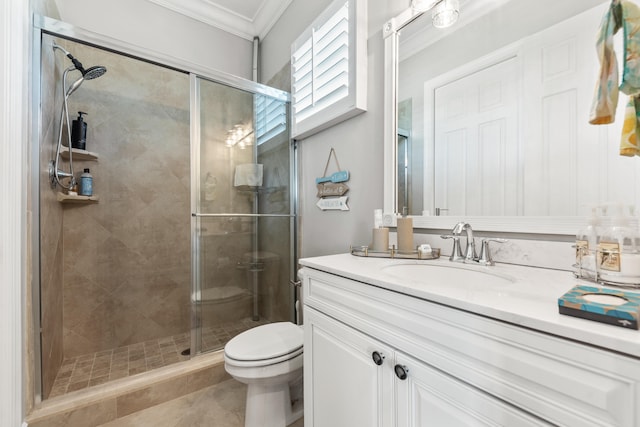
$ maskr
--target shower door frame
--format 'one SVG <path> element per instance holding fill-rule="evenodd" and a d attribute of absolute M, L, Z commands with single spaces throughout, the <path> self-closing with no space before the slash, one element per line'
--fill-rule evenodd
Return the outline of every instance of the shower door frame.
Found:
<path fill-rule="evenodd" d="M 192 219 L 191 223 L 192 263 L 192 295 L 200 293 L 198 287 L 201 282 L 200 269 L 201 263 L 197 219 L 202 218 L 270 218 L 290 218 L 290 261 L 291 269 L 288 282 L 292 285 L 289 294 L 289 320 L 296 323 L 295 303 L 296 297 L 296 278 L 297 252 L 296 219 L 297 200 L 296 171 L 296 150 L 295 141 L 289 138 L 290 198 L 290 214 L 261 214 L 257 212 L 257 207 L 254 202 L 254 213 L 200 213 L 198 203 L 201 193 L 200 180 L 201 174 L 200 165 L 201 133 L 200 80 L 216 83 L 221 83 L 212 78 L 191 73 L 190 77 L 191 95 L 191 157 L 191 205 Z M 199 353 L 202 348 L 201 335 L 197 333 L 191 333 L 191 354 Z M 288 92 L 286 97 L 280 96 L 276 97 L 270 94 L 240 87 L 234 86 L 232 87 L 250 92 L 254 95 L 258 94 L 267 95 L 280 101 L 289 102 Z M 200 327 L 199 321 L 198 304 L 192 304 L 192 330 Z M 252 246 L 256 247 L 257 232 L 255 223 L 253 241 Z M 290 133 L 290 125 L 287 129 Z M 290 106 L 288 112 L 290 117 Z"/>
<path fill-rule="evenodd" d="M 197 80 L 201 78 L 255 94 L 261 94 L 290 103 L 290 93 L 280 90 L 224 72 L 187 61 L 178 60 L 174 57 L 113 38 L 92 32 L 55 19 L 35 14 L 33 18 L 32 46 L 33 50 L 32 59 L 33 68 L 31 125 L 32 131 L 31 170 L 30 174 L 32 194 L 31 201 L 35 220 L 31 224 L 32 268 L 33 286 L 32 284 L 31 315 L 33 324 L 34 372 L 34 395 L 36 403 L 42 402 L 41 340 L 40 275 L 40 182 L 39 149 L 41 133 L 41 60 L 42 36 L 47 35 L 62 38 L 190 75 L 190 146 L 191 180 L 191 254 L 192 276 L 190 289 L 191 295 L 195 295 L 196 277 L 197 271 L 194 267 L 198 256 L 198 247 L 194 216 L 196 212 L 195 197 L 200 188 L 199 170 L 199 166 L 194 167 L 195 162 L 194 154 L 200 146 L 199 135 L 199 95 Z M 297 153 L 295 141 L 289 138 L 290 174 L 290 213 L 286 215 L 270 215 L 250 214 L 258 216 L 290 217 L 290 261 L 289 282 L 294 283 L 296 279 L 297 261 L 297 208 L 298 204 L 297 185 Z M 196 314 L 195 304 L 191 302 L 191 348 L 198 348 L 198 334 L 194 333 Z M 295 321 L 295 287 L 290 288 L 290 319 Z"/>

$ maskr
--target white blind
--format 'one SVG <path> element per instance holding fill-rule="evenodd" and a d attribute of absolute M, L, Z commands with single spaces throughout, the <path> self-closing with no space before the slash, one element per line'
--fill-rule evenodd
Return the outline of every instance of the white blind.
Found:
<path fill-rule="evenodd" d="M 286 123 L 287 117 L 287 103 L 277 99 L 259 94 L 255 96 L 255 117 L 257 144 L 259 145 L 267 141 L 285 131 L 287 127 Z"/>
<path fill-rule="evenodd" d="M 294 51 L 292 55 L 292 94 L 293 122 L 299 123 L 319 111 L 328 107 L 349 95 L 349 2 L 346 1 L 327 19 L 312 26 L 310 35 Z"/>

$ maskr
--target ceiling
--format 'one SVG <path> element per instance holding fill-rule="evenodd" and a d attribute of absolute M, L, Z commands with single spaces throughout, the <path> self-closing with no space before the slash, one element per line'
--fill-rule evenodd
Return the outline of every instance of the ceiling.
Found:
<path fill-rule="evenodd" d="M 204 23 L 249 40 L 253 40 L 254 37 L 264 38 L 271 28 L 293 0 L 148 0 L 151 2 Z"/>

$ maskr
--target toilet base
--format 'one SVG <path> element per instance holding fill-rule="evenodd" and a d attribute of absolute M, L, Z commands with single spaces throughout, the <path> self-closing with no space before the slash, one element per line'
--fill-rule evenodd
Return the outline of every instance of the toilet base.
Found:
<path fill-rule="evenodd" d="M 248 384 L 245 417 L 245 427 L 285 427 L 291 424 L 303 416 L 303 403 L 302 396 L 294 397 L 294 401 L 292 405 L 291 388 L 289 383 L 272 384 L 258 383 Z"/>

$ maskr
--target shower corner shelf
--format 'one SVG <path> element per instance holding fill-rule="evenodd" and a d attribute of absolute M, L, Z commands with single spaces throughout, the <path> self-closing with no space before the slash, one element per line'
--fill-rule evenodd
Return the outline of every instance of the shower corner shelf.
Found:
<path fill-rule="evenodd" d="M 98 154 L 93 152 L 88 151 L 75 148 L 72 148 L 73 158 L 74 160 L 87 161 L 98 161 Z M 62 145 L 60 154 L 65 160 L 69 160 L 69 148 Z"/>
<path fill-rule="evenodd" d="M 65 204 L 82 204 L 99 203 L 99 197 L 94 195 L 92 196 L 70 195 L 58 192 L 57 197 L 58 202 Z"/>

